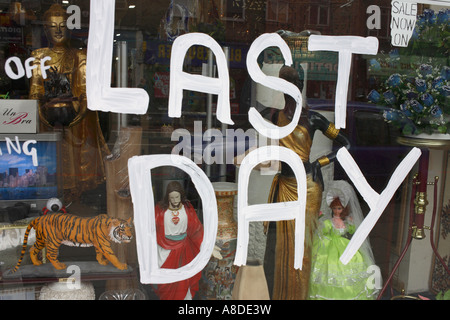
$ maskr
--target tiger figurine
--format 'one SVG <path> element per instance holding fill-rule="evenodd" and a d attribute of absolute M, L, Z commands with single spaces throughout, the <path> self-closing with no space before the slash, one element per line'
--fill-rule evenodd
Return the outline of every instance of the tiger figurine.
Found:
<path fill-rule="evenodd" d="M 16 272 L 20 266 L 27 248 L 28 235 L 33 227 L 35 230 L 36 240 L 34 244 L 30 249 L 30 256 L 34 265 L 40 265 L 43 263 L 38 259 L 38 254 L 44 247 L 48 248 L 46 256 L 49 262 L 58 270 L 65 269 L 66 265 L 58 260 L 58 252 L 61 244 L 72 246 L 95 247 L 97 261 L 102 265 L 107 265 L 109 260 L 116 268 L 123 270 L 127 269 L 127 263 L 121 263 L 115 255 L 111 247 L 111 242 L 122 243 L 129 243 L 133 237 L 133 228 L 131 217 L 127 220 L 112 218 L 104 214 L 93 217 L 80 217 L 72 214 L 64 213 L 53 213 L 38 217 L 29 224 L 26 230 L 24 237 L 23 246 L 19 260 L 12 272 Z"/>

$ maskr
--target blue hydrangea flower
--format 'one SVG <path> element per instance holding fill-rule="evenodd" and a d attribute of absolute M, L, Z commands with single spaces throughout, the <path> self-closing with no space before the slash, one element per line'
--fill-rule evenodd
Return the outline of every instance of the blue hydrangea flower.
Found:
<path fill-rule="evenodd" d="M 387 110 L 389 111 L 384 111 L 383 115 L 386 120 L 389 121 L 395 121 L 399 120 L 399 116 L 398 116 L 397 112 L 394 111 L 396 110 Z"/>
<path fill-rule="evenodd" d="M 436 105 L 431 109 L 430 113 L 435 117 L 439 117 L 442 116 L 443 113 L 441 109 L 438 105 Z"/>
<path fill-rule="evenodd" d="M 434 103 L 434 99 L 432 95 L 428 93 L 426 93 L 422 95 L 421 98 L 422 101 L 425 106 L 429 107 Z"/>
<path fill-rule="evenodd" d="M 432 74 L 433 70 L 433 67 L 431 65 L 425 64 L 421 64 L 419 68 L 419 73 L 424 77 L 428 75 Z"/>
<path fill-rule="evenodd" d="M 412 116 L 412 113 L 409 108 L 409 104 L 405 102 L 406 103 L 404 103 L 400 105 L 400 109 L 404 114 L 407 118 L 408 117 Z"/>
<path fill-rule="evenodd" d="M 419 39 L 419 33 L 418 28 L 415 28 L 413 31 L 413 32 L 411 36 L 411 40 L 415 40 Z"/>
<path fill-rule="evenodd" d="M 424 14 L 422 14 L 418 16 L 416 21 L 416 25 L 415 32 L 418 28 L 419 29 L 425 25 L 426 23 L 426 18 Z"/>
<path fill-rule="evenodd" d="M 381 66 L 379 62 L 375 59 L 371 59 L 369 62 L 370 64 L 370 68 L 374 70 L 380 70 L 381 68 Z"/>
<path fill-rule="evenodd" d="M 448 85 L 443 85 L 441 88 L 440 92 L 442 92 L 440 93 L 446 97 L 450 96 L 450 86 Z"/>
<path fill-rule="evenodd" d="M 438 13 L 436 18 L 436 22 L 440 24 L 443 24 L 448 23 L 449 17 L 449 9 L 441 9 Z"/>
<path fill-rule="evenodd" d="M 400 60 L 400 55 L 398 49 L 394 49 L 389 52 L 389 57 L 392 63 L 391 64 L 391 65 L 395 65 L 396 62 Z"/>
<path fill-rule="evenodd" d="M 450 79 L 450 67 L 448 66 L 444 66 L 441 71 L 441 74 L 440 74 L 443 79 L 448 80 Z"/>
<path fill-rule="evenodd" d="M 433 80 L 432 85 L 433 89 L 439 90 L 440 89 L 441 89 L 444 84 L 444 80 L 442 76 L 441 76 L 437 77 L 437 78 Z"/>
<path fill-rule="evenodd" d="M 421 113 L 422 112 L 424 108 L 422 104 L 421 104 L 416 100 L 411 100 L 409 103 L 410 105 L 413 109 L 415 111 L 418 113 Z"/>
<path fill-rule="evenodd" d="M 373 102 L 376 103 L 380 101 L 381 95 L 374 89 L 370 91 L 368 95 L 368 99 Z"/>
<path fill-rule="evenodd" d="M 418 98 L 418 94 L 416 92 L 409 90 L 406 93 L 406 98 L 409 100 L 417 99 Z"/>
<path fill-rule="evenodd" d="M 417 79 L 415 80 L 416 90 L 419 92 L 425 92 L 427 88 L 426 81 L 422 79 Z"/>
<path fill-rule="evenodd" d="M 395 95 L 392 90 L 389 90 L 385 92 L 384 91 L 383 95 L 387 103 L 391 105 L 396 103 L 397 100 Z"/>
<path fill-rule="evenodd" d="M 396 87 L 402 83 L 401 77 L 397 72 L 396 74 L 392 74 L 388 79 L 387 81 L 388 85 L 392 87 Z"/>
<path fill-rule="evenodd" d="M 416 133 L 434 131 L 438 129 L 446 131 L 450 123 L 444 115 L 447 115 L 446 109 L 450 100 L 450 66 L 441 67 L 430 62 L 418 64 L 413 73 L 404 74 L 400 73 L 392 73 L 384 83 L 384 88 L 379 91 L 373 90 L 369 93 L 368 98 L 371 102 L 384 105 L 393 108 L 383 113 L 385 120 L 396 124 L 397 127 L 401 128 L 403 133 L 417 131 Z M 433 28 L 430 32 L 438 29 L 442 31 L 442 26 L 437 26 L 438 18 L 440 23 L 445 20 L 448 22 L 450 17 L 450 10 L 441 11 L 438 16 L 431 10 L 426 10 L 422 16 L 423 25 L 419 27 L 420 21 L 416 26 L 417 34 L 421 37 L 420 32 L 428 32 L 429 28 Z M 398 49 L 390 51 L 388 58 L 385 61 L 391 64 L 396 65 L 399 61 Z M 374 70 L 380 62 L 373 59 L 370 64 Z M 409 122 L 410 128 L 404 131 Z"/>
<path fill-rule="evenodd" d="M 436 20 L 436 16 L 434 12 L 434 10 L 429 9 L 425 9 L 423 13 L 424 17 L 427 22 L 432 24 Z"/>

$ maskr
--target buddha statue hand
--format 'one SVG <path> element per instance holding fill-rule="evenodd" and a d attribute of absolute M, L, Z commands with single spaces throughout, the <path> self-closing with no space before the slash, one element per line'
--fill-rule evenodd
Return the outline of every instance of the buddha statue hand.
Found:
<path fill-rule="evenodd" d="M 44 123 L 51 127 L 59 126 L 57 125 L 67 126 L 71 125 L 73 121 L 76 117 L 77 113 L 74 106 L 73 99 L 65 99 L 55 98 L 42 105 L 39 110 L 40 116 Z"/>

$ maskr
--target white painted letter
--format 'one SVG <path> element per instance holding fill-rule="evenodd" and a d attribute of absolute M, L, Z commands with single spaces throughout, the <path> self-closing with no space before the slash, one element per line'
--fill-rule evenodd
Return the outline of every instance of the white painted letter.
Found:
<path fill-rule="evenodd" d="M 90 19 L 88 45 L 86 67 L 86 91 L 88 108 L 92 110 L 106 111 L 129 114 L 144 114 L 147 110 L 149 102 L 149 97 L 146 91 L 140 88 L 111 88 L 111 74 L 113 47 L 114 25 L 115 0 L 92 0 L 90 3 Z"/>
<path fill-rule="evenodd" d="M 202 270 L 209 261 L 214 248 L 218 225 L 217 204 L 213 187 L 205 173 L 192 161 L 185 157 L 177 155 L 149 155 L 145 156 L 135 156 L 128 161 L 129 178 L 130 188 L 134 209 L 134 222 L 136 234 L 137 250 L 140 272 L 141 282 L 154 284 L 171 283 L 188 279 Z M 203 218 L 204 234 L 199 253 L 189 264 L 177 269 L 158 268 L 158 259 L 154 199 L 152 187 L 151 169 L 161 166 L 173 166 L 185 171 L 190 176 L 201 199 L 203 208 Z"/>
<path fill-rule="evenodd" d="M 308 50 L 313 51 L 337 51 L 339 55 L 338 77 L 337 81 L 335 107 L 335 123 L 337 129 L 345 128 L 346 120 L 347 98 L 352 55 L 353 53 L 360 54 L 376 54 L 378 51 L 378 39 L 374 37 L 342 36 L 333 36 L 311 35 L 308 41 Z"/>
<path fill-rule="evenodd" d="M 357 229 L 351 240 L 340 259 L 343 264 L 347 264 L 359 249 L 365 240 L 383 212 L 394 194 L 421 155 L 421 151 L 417 148 L 413 148 L 396 169 L 384 191 L 380 194 L 373 190 L 366 180 L 353 158 L 346 148 L 341 148 L 337 154 L 337 159 L 354 184 L 356 188 L 370 207 L 370 211 L 364 220 Z"/>
<path fill-rule="evenodd" d="M 10 79 L 16 80 L 21 78 L 25 75 L 25 71 L 22 65 L 20 58 L 14 56 L 7 59 L 5 63 L 5 72 Z M 10 65 L 13 61 L 17 68 L 17 73 L 14 72 Z"/>
<path fill-rule="evenodd" d="M 306 188 L 306 173 L 302 162 L 296 153 L 289 149 L 284 147 L 274 146 L 264 146 L 252 151 L 246 156 L 241 164 L 239 171 L 238 184 L 238 226 L 237 247 L 234 265 L 246 265 L 249 236 L 249 222 L 254 221 L 271 221 L 290 220 L 295 219 L 295 247 L 294 268 L 298 269 L 302 269 L 304 250 L 305 228 Z M 298 187 L 297 192 L 298 200 L 296 201 L 266 204 L 248 205 L 248 189 L 250 173 L 255 166 L 259 163 L 271 160 L 277 160 L 285 162 L 290 165 L 295 175 Z"/>
<path fill-rule="evenodd" d="M 6 137 L 5 136 L 5 140 L 7 148 L 9 154 L 11 154 L 11 148 L 15 150 L 14 151 L 18 154 L 21 154 L 22 152 L 18 136 L 15 136 L 15 139 L 16 145 L 13 144 L 10 138 Z"/>
<path fill-rule="evenodd" d="M 228 67 L 226 57 L 222 49 L 216 41 L 208 35 L 200 33 L 189 33 L 177 37 L 173 43 L 172 48 L 170 66 L 171 74 L 169 96 L 169 104 L 168 109 L 170 117 L 181 117 L 183 90 L 189 90 L 218 95 L 217 108 L 217 117 L 222 123 L 235 124 L 231 119 L 231 111 L 229 99 L 229 78 Z M 190 74 L 183 71 L 183 64 L 187 51 L 194 45 L 200 45 L 211 49 L 215 56 L 218 73 L 218 78 L 214 78 Z"/>
<path fill-rule="evenodd" d="M 299 121 L 302 110 L 302 95 L 298 87 L 287 81 L 278 77 L 268 76 L 263 73 L 257 62 L 257 58 L 263 50 L 271 46 L 279 47 L 282 53 L 286 65 L 292 65 L 292 56 L 288 45 L 279 35 L 275 33 L 263 34 L 253 41 L 247 55 L 247 66 L 250 77 L 256 82 L 260 84 L 282 92 L 291 96 L 296 102 L 297 106 L 291 123 L 283 127 L 279 127 L 265 120 L 255 108 L 251 107 L 249 111 L 249 121 L 258 132 L 272 139 L 280 139 L 290 134 L 295 128 Z"/>
<path fill-rule="evenodd" d="M 29 149 L 29 144 L 35 144 L 37 143 L 36 140 L 27 140 L 29 141 L 25 141 L 22 148 L 23 148 L 24 155 L 25 154 L 31 156 L 32 156 L 33 166 L 37 167 L 38 165 L 38 161 L 37 152 L 36 148 L 32 147 L 34 148 Z"/>
<path fill-rule="evenodd" d="M 41 72 L 43 79 L 46 79 L 47 77 L 46 69 L 47 70 L 51 68 L 51 66 L 46 66 L 45 63 L 46 61 L 50 61 L 51 59 L 51 57 L 49 56 L 47 56 L 42 59 L 41 60 Z"/>
<path fill-rule="evenodd" d="M 31 58 L 26 59 L 25 64 L 24 62 L 26 73 L 27 78 L 31 78 L 32 76 L 32 70 L 36 68 L 38 66 L 31 64 L 33 63 L 35 59 L 34 57 L 29 57 Z"/>

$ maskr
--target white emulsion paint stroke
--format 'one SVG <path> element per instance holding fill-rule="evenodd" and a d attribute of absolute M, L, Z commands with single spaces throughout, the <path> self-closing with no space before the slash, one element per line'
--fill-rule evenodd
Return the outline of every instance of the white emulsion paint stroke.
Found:
<path fill-rule="evenodd" d="M 252 221 L 268 221 L 295 220 L 295 226 L 294 241 L 295 245 L 294 268 L 302 270 L 304 252 L 305 230 L 306 189 L 307 183 L 305 169 L 301 160 L 296 153 L 287 148 L 278 146 L 264 146 L 252 151 L 245 157 L 240 166 L 238 180 L 238 223 L 237 246 L 234 264 L 240 266 L 246 264 L 249 238 L 249 223 Z M 298 197 L 297 201 L 274 203 L 266 204 L 248 205 L 248 191 L 250 175 L 253 168 L 260 163 L 268 160 L 277 160 L 285 162 L 292 168 L 298 185 L 297 192 Z"/>
<path fill-rule="evenodd" d="M 5 63 L 5 72 L 8 77 L 14 80 L 18 80 L 26 75 L 28 79 L 31 78 L 33 69 L 37 68 L 37 65 L 33 64 L 36 58 L 32 57 L 25 60 L 24 65 L 22 65 L 21 59 L 15 56 L 14 56 L 7 59 Z M 46 70 L 50 69 L 50 66 L 45 65 L 45 62 L 51 60 L 51 57 L 47 56 L 40 60 L 40 66 L 41 72 L 43 79 L 47 78 Z M 15 72 L 11 67 L 11 63 L 15 63 L 14 64 L 16 68 Z"/>
<path fill-rule="evenodd" d="M 38 160 L 37 152 L 36 148 L 32 147 L 30 149 L 29 145 L 32 144 L 37 144 L 37 140 L 28 140 L 23 143 L 22 148 L 18 136 L 14 137 L 15 144 L 13 143 L 11 138 L 7 137 L 5 137 L 5 142 L 7 149 L 9 155 L 11 155 L 13 150 L 18 154 L 24 153 L 24 154 L 32 157 L 32 160 L 33 166 L 37 167 L 39 165 Z M 0 148 L 0 156 L 3 156 L 3 153 Z"/>
<path fill-rule="evenodd" d="M 28 140 L 23 143 L 23 150 L 24 154 L 32 157 L 33 166 L 38 167 L 38 159 L 37 152 L 36 148 L 32 147 L 30 150 L 29 145 L 32 144 L 37 144 L 37 141 L 35 140 Z"/>
<path fill-rule="evenodd" d="M 289 135 L 296 127 L 300 118 L 302 110 L 302 95 L 298 87 L 291 83 L 281 78 L 267 75 L 262 71 L 257 61 L 258 56 L 268 47 L 277 47 L 280 49 L 286 65 L 291 66 L 293 62 L 291 52 L 289 47 L 282 37 L 276 33 L 267 33 L 261 35 L 253 41 L 248 51 L 246 60 L 248 72 L 253 81 L 262 85 L 289 95 L 296 101 L 296 109 L 291 122 L 284 127 L 280 127 L 271 123 L 264 119 L 258 111 L 253 106 L 249 110 L 249 121 L 256 130 L 261 134 L 272 139 L 281 139 Z"/>
<path fill-rule="evenodd" d="M 352 58 L 352 54 L 368 54 L 375 55 L 378 51 L 378 39 L 374 37 L 342 36 L 334 36 L 310 35 L 308 42 L 308 51 L 333 51 L 338 52 L 339 57 L 338 66 L 338 75 L 336 88 L 335 109 L 335 125 L 337 129 L 345 128 L 346 122 L 347 101 L 349 81 Z"/>
<path fill-rule="evenodd" d="M 90 0 L 90 17 L 86 69 L 86 85 L 87 107 L 92 110 L 129 114 L 145 114 L 148 108 L 149 102 L 149 97 L 146 91 L 140 88 L 111 88 L 111 82 L 113 50 L 115 8 L 115 0 Z"/>
<path fill-rule="evenodd" d="M 390 179 L 386 187 L 380 195 L 372 189 L 347 149 L 341 148 L 337 154 L 337 159 L 344 169 L 360 194 L 369 205 L 370 211 L 358 228 L 340 258 L 340 261 L 344 264 L 348 263 L 359 249 L 371 231 L 389 203 L 392 197 L 413 167 L 421 155 L 420 149 L 416 148 L 412 149 L 396 169 Z"/>
<path fill-rule="evenodd" d="M 137 251 L 140 271 L 140 282 L 146 284 L 152 284 L 171 283 L 188 279 L 204 269 L 210 258 L 214 248 L 218 224 L 217 204 L 213 186 L 204 172 L 190 159 L 179 155 L 148 155 L 131 157 L 128 162 L 129 178 L 131 195 L 134 209 L 134 221 Z M 155 204 L 152 186 L 151 169 L 161 166 L 174 166 L 186 172 L 190 177 L 202 201 L 204 234 L 199 254 L 189 263 L 177 269 L 159 268 L 158 263 L 158 258 L 155 213 Z"/>
<path fill-rule="evenodd" d="M 231 118 L 231 111 L 229 97 L 229 77 L 227 60 L 224 52 L 220 46 L 211 36 L 201 33 L 187 33 L 176 38 L 172 45 L 170 65 L 170 77 L 168 110 L 169 116 L 177 118 L 181 117 L 183 93 L 183 90 L 188 90 L 218 95 L 216 115 L 218 120 L 224 123 L 232 125 L 234 123 Z M 209 48 L 215 56 L 218 74 L 218 78 L 214 78 L 201 75 L 191 74 L 183 71 L 183 64 L 187 51 L 194 45 L 200 45 Z"/>

